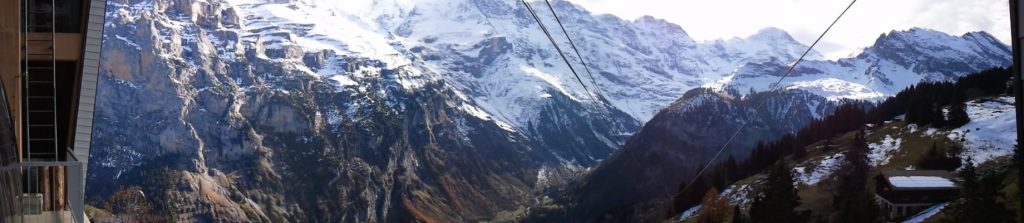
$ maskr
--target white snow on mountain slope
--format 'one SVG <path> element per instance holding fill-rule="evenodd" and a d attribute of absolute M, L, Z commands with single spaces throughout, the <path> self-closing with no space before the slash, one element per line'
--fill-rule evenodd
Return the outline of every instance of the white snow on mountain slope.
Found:
<path fill-rule="evenodd" d="M 496 117 L 521 126 L 535 118 L 533 112 L 552 93 L 562 93 L 574 100 L 592 103 L 591 97 L 572 74 L 522 5 L 499 1 L 362 1 L 339 3 L 320 1 L 300 1 L 284 4 L 275 4 L 257 0 L 229 0 L 238 7 L 243 19 L 246 41 L 260 41 L 268 48 L 299 46 L 306 52 L 329 50 L 382 60 L 390 67 L 410 64 L 410 60 L 420 60 L 425 64 L 417 69 L 432 69 L 473 97 L 482 108 Z M 570 51 L 568 42 L 557 28 L 554 18 L 543 3 L 533 2 L 537 11 L 594 95 L 601 92 L 615 106 L 641 121 L 645 121 L 688 90 L 726 74 L 743 61 L 764 61 L 771 57 L 795 58 L 805 47 L 781 30 L 769 28 L 750 37 L 697 44 L 677 25 L 649 17 L 628 21 L 609 16 L 595 16 L 577 6 L 559 1 L 553 3 L 586 58 L 598 87 L 591 86 L 590 76 Z"/>
<path fill-rule="evenodd" d="M 574 100 L 592 104 L 591 95 L 600 93 L 615 107 L 643 123 L 688 90 L 702 86 L 722 90 L 730 88 L 745 94 L 749 90 L 764 91 L 807 47 L 777 28 L 766 28 L 748 37 L 695 43 L 680 26 L 652 17 L 642 17 L 631 21 L 608 15 L 595 15 L 578 6 L 562 1 L 551 2 L 590 68 L 591 74 L 585 71 L 544 2 L 531 2 L 591 93 L 585 91 L 522 4 L 516 1 L 479 0 L 433 1 L 387 0 L 332 1 L 300 0 L 289 3 L 268 3 L 264 0 L 228 0 L 240 10 L 246 42 L 262 41 L 267 47 L 296 47 L 306 52 L 327 50 L 380 60 L 391 68 L 405 65 L 434 74 L 453 84 L 482 109 L 496 119 L 521 128 L 536 120 L 537 111 L 555 94 L 565 95 Z M 888 59 L 898 57 L 870 48 L 856 58 L 823 62 L 821 55 L 812 51 L 805 62 L 783 83 L 786 88 L 806 90 L 832 100 L 851 99 L 879 100 L 917 82 L 942 75 L 917 73 L 917 63 Z M 987 35 L 975 34 L 956 37 L 929 30 L 914 29 L 911 36 L 897 31 L 888 35 L 908 43 L 889 45 L 930 47 L 928 53 L 943 54 L 923 56 L 975 63 L 989 51 L 1000 52 L 1006 46 L 994 46 L 976 43 L 987 40 Z M 985 68 L 998 62 L 978 62 Z M 320 75 L 330 76 L 336 73 L 319 71 Z"/>
<path fill-rule="evenodd" d="M 1016 142 L 1016 121 L 1012 97 L 1002 97 L 991 100 L 976 101 L 967 103 L 967 113 L 971 119 L 969 123 L 950 132 L 947 137 L 964 145 L 964 160 L 971 158 L 975 164 L 979 164 L 993 159 L 1012 155 Z"/>
<path fill-rule="evenodd" d="M 752 92 L 761 92 L 779 88 L 794 89 L 802 89 L 822 96 L 832 100 L 846 99 L 879 100 L 919 81 L 914 73 L 883 60 L 874 61 L 882 65 L 876 65 L 868 61 L 854 58 L 837 61 L 802 61 L 778 86 L 774 86 L 785 73 L 793 60 L 772 60 L 759 63 L 750 63 L 742 65 L 725 78 L 703 85 L 709 88 L 721 91 L 731 89 L 743 95 Z M 900 87 L 892 87 L 877 78 L 865 75 L 873 72 L 883 73 L 887 76 L 901 77 L 892 84 Z M 880 66 L 884 70 L 878 70 Z"/>
<path fill-rule="evenodd" d="M 794 177 L 797 183 L 799 184 L 811 186 L 817 184 L 837 170 L 843 158 L 843 154 L 833 154 L 819 161 L 814 162 L 813 160 L 809 160 L 794 167 Z"/>
<path fill-rule="evenodd" d="M 825 77 L 817 80 L 809 80 L 793 81 L 790 85 L 785 88 L 788 90 L 795 89 L 799 89 L 807 91 L 817 95 L 822 96 L 829 100 L 834 101 L 845 99 L 878 100 L 884 98 L 886 95 L 860 84 L 829 77 Z"/>
<path fill-rule="evenodd" d="M 923 81 L 949 81 L 970 72 L 996 67 L 1009 66 L 1007 46 L 984 33 L 969 33 L 959 36 L 955 36 L 928 29 L 916 28 L 904 31 L 896 31 L 880 36 L 875 44 L 853 58 L 840 59 L 836 61 L 813 60 L 801 62 L 781 84 L 786 89 L 804 89 L 832 100 L 851 99 L 878 101 L 894 94 L 913 84 Z M 792 60 L 773 60 L 766 63 L 754 63 L 743 65 L 725 79 L 706 84 L 705 87 L 721 90 L 732 88 L 742 94 L 752 91 L 759 92 L 769 90 L 772 86 L 791 64 Z"/>
<path fill-rule="evenodd" d="M 280 48 L 295 45 L 307 52 L 313 52 L 323 50 L 332 50 L 337 53 L 348 53 L 363 57 L 378 59 L 384 61 L 390 68 L 409 64 L 409 60 L 388 43 L 389 38 L 384 34 L 377 32 L 380 28 L 375 24 L 361 17 L 339 15 L 337 11 L 329 9 L 325 10 L 306 4 L 271 4 L 253 0 L 234 0 L 230 2 L 237 6 L 242 18 L 242 28 L 245 32 L 243 40 L 254 43 L 262 42 L 265 48 Z"/>
<path fill-rule="evenodd" d="M 678 218 L 678 221 L 681 222 L 687 220 L 691 218 L 696 217 L 697 214 L 702 205 L 696 205 L 682 212 Z"/>
<path fill-rule="evenodd" d="M 963 159 L 972 159 L 976 165 L 1012 156 L 1015 140 L 1016 142 L 1015 115 L 1011 96 L 976 100 L 966 103 L 968 116 L 972 119 L 970 123 L 952 130 L 918 126 L 913 124 L 895 123 L 889 120 L 884 128 L 893 129 L 878 129 L 867 132 L 871 150 L 868 155 L 870 163 L 876 168 L 887 163 L 903 150 L 904 140 L 915 139 L 919 137 L 946 137 L 962 145 L 964 149 Z M 835 174 L 844 158 L 841 150 L 834 150 L 825 154 L 810 157 L 797 163 L 793 168 L 794 186 L 814 186 L 824 182 Z M 728 186 L 722 194 L 730 199 L 735 204 L 743 205 L 754 197 L 748 190 L 762 184 L 766 173 L 761 173 Z M 906 186 L 951 186 L 950 181 L 927 178 L 916 178 L 912 179 L 903 179 Z M 906 220 L 905 222 L 923 222 L 942 210 L 947 205 L 944 203 L 933 206 Z M 680 215 L 681 220 L 694 217 L 691 213 Z M 914 170 L 913 166 L 907 166 L 906 170 Z M 903 119 L 903 114 L 896 119 Z M 822 149 L 818 147 L 808 149 Z M 914 138 L 902 138 L 909 136 Z"/>
<path fill-rule="evenodd" d="M 727 51 L 733 51 L 737 57 L 742 57 L 754 59 L 765 59 L 775 57 L 782 60 L 789 61 L 795 60 L 807 50 L 807 46 L 797 41 L 785 31 L 774 27 L 768 27 L 760 30 L 756 33 L 744 38 L 739 38 L 735 37 L 731 39 L 710 41 L 709 44 L 716 47 L 731 48 Z M 805 60 L 823 60 L 824 58 L 818 51 L 811 50 L 805 58 Z"/>
<path fill-rule="evenodd" d="M 890 158 L 900 149 L 902 138 L 894 138 L 890 135 L 886 135 L 884 139 L 880 142 L 876 143 L 869 143 L 870 152 L 868 155 L 869 161 L 872 166 L 877 166 L 884 165 L 888 163 Z"/>
<path fill-rule="evenodd" d="M 966 110 L 972 122 L 947 132 L 933 128 L 920 128 L 912 124 L 898 130 L 902 134 L 922 134 L 922 136 L 930 136 L 939 134 L 961 144 L 964 149 L 963 160 L 972 159 L 975 164 L 979 164 L 999 158 L 1011 156 L 1016 142 L 1015 116 L 1012 97 L 1001 97 L 999 98 L 978 100 L 966 103 Z M 794 176 L 797 182 L 806 185 L 815 185 L 823 179 L 833 174 L 842 159 L 843 154 L 832 154 L 823 158 L 804 161 L 794 167 Z M 870 150 L 869 159 L 873 166 L 885 165 L 901 148 L 902 138 L 886 135 L 878 142 L 869 143 Z"/>

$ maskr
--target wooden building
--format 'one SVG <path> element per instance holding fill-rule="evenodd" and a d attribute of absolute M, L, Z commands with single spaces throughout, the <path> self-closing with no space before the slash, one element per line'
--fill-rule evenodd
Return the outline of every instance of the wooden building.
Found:
<path fill-rule="evenodd" d="M 934 205 L 954 199 L 958 192 L 954 176 L 950 172 L 942 170 L 897 170 L 895 171 L 884 171 L 874 178 L 876 185 L 875 190 L 877 202 L 884 211 L 883 216 L 887 219 L 901 219 L 915 214 Z"/>

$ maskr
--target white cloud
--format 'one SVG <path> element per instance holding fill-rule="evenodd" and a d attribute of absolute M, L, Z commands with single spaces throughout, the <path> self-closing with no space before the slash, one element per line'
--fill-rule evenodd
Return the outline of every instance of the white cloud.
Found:
<path fill-rule="evenodd" d="M 708 40 L 747 36 L 765 27 L 777 27 L 785 30 L 803 43 L 810 44 L 851 1 L 845 0 L 625 0 L 568 0 L 599 14 L 613 14 L 629 20 L 645 15 L 652 15 L 678 24 L 696 40 Z M 904 30 L 914 27 L 928 28 L 956 35 L 974 31 L 987 31 L 1005 43 L 1009 44 L 1010 34 L 1008 3 L 1004 0 L 859 0 L 815 48 L 830 58 L 846 57 L 860 48 L 871 45 L 880 34 L 895 30 Z"/>

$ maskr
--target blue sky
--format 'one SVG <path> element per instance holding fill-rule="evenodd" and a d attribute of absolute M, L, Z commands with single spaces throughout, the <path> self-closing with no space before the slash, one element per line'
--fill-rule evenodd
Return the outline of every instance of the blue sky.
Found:
<path fill-rule="evenodd" d="M 679 25 L 698 41 L 747 36 L 765 27 L 772 26 L 786 30 L 799 41 L 809 45 L 850 2 L 848 0 L 636 0 L 568 0 L 574 3 L 582 5 L 593 13 L 602 14 L 613 14 L 631 20 L 646 14 L 667 20 Z M 880 34 L 893 30 L 904 30 L 914 27 L 923 27 L 957 35 L 972 31 L 985 31 L 991 33 L 1006 44 L 1010 41 L 1009 15 L 1007 1 L 1002 0 L 859 0 L 815 49 L 831 59 L 845 57 L 863 47 L 871 45 Z"/>

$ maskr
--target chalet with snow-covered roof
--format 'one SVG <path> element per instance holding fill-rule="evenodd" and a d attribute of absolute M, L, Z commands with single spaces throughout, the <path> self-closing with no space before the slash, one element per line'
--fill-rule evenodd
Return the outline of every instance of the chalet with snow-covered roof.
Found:
<path fill-rule="evenodd" d="M 885 211 L 884 216 L 889 219 L 900 219 L 914 214 L 934 205 L 952 200 L 958 192 L 953 174 L 947 171 L 939 170 L 897 170 L 895 171 L 884 171 L 875 178 L 876 186 L 875 190 L 877 202 Z"/>

